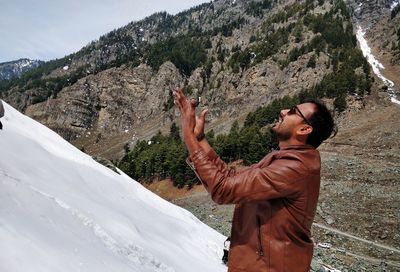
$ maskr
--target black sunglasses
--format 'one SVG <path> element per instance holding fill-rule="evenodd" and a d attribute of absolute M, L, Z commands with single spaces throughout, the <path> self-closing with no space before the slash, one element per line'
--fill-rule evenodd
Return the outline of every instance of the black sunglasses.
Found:
<path fill-rule="evenodd" d="M 290 115 L 292 114 L 296 114 L 298 112 L 299 114 L 303 119 L 306 123 L 307 124 L 311 126 L 311 124 L 305 117 L 302 113 L 297 106 L 292 106 L 287 113 Z"/>

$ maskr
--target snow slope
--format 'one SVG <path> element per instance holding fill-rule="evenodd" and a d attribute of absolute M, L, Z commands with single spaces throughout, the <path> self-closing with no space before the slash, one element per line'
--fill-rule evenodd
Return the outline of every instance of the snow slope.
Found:
<path fill-rule="evenodd" d="M 197 271 L 226 271 L 226 267 L 220 261 L 224 237 L 201 222 L 190 213 L 158 197 L 124 174 L 120 175 L 97 163 L 89 156 L 81 152 L 52 131 L 15 110 L 5 102 L 5 116 L 2 120 L 4 127 L 0 134 L 0 270 L 5 272 L 46 271 L 56 272 L 86 271 L 90 272 L 113 271 L 119 272 L 176 271 L 188 272 Z"/>

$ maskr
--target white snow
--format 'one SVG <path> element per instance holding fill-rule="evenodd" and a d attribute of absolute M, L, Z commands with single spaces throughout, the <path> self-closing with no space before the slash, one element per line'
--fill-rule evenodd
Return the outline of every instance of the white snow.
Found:
<path fill-rule="evenodd" d="M 360 11 L 363 3 L 359 3 L 358 6 L 355 11 L 357 12 Z"/>
<path fill-rule="evenodd" d="M 400 0 L 393 0 L 393 1 L 390 8 L 392 10 L 397 7 L 400 3 Z"/>
<path fill-rule="evenodd" d="M 364 39 L 365 31 L 362 30 L 361 26 L 358 26 L 356 36 L 359 42 L 361 50 L 362 50 L 363 54 L 367 59 L 370 64 L 371 65 L 374 72 L 383 82 L 388 88 L 388 91 L 392 102 L 400 105 L 400 101 L 397 99 L 395 94 L 394 93 L 394 82 L 386 78 L 381 74 L 380 70 L 385 68 L 384 67 L 375 57 L 372 53 L 370 48 L 365 38 Z"/>
<path fill-rule="evenodd" d="M 159 198 L 123 173 L 120 175 L 97 163 L 89 156 L 80 151 L 49 129 L 18 112 L 5 102 L 5 116 L 1 120 L 4 126 L 0 133 L 0 271 L 15 272 L 66 272 L 85 271 L 89 272 L 116 271 L 121 272 L 202 271 L 226 271 L 220 260 L 225 237 L 204 224 L 187 211 Z"/>
<path fill-rule="evenodd" d="M 33 62 L 32 60 L 24 59 L 24 60 L 20 62 L 19 68 L 21 69 L 28 66 L 32 64 Z"/>

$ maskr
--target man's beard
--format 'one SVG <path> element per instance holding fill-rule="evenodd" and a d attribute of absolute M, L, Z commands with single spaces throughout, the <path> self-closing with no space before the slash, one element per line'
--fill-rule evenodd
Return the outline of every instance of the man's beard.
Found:
<path fill-rule="evenodd" d="M 286 132 L 282 131 L 284 132 L 279 131 L 279 128 L 273 127 L 271 129 L 272 131 L 276 136 L 279 142 L 280 141 L 285 141 L 290 139 L 292 135 L 291 134 L 291 133 L 287 131 Z"/>

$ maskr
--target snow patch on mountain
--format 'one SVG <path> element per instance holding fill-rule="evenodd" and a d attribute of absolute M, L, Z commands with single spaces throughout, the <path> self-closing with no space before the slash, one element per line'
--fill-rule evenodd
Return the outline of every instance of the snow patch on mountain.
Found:
<path fill-rule="evenodd" d="M 392 10 L 396 8 L 400 3 L 400 0 L 394 0 L 391 5 L 390 8 Z"/>
<path fill-rule="evenodd" d="M 364 56 L 365 56 L 372 67 L 372 68 L 374 72 L 383 82 L 388 88 L 388 92 L 390 96 L 392 102 L 400 105 L 400 101 L 397 98 L 394 91 L 394 82 L 384 77 L 381 73 L 381 69 L 385 69 L 383 65 L 378 61 L 372 53 L 370 48 L 364 36 L 365 36 L 365 31 L 360 27 L 362 26 L 358 26 L 357 29 L 356 36 L 359 43 Z"/>
<path fill-rule="evenodd" d="M 19 59 L 19 60 L 8 62 L 0 63 L 0 80 L 8 80 L 12 78 L 19 77 L 24 73 L 40 65 L 44 61 L 25 59 Z"/>

